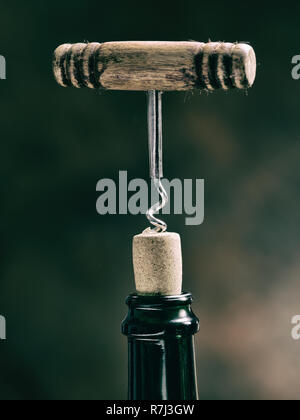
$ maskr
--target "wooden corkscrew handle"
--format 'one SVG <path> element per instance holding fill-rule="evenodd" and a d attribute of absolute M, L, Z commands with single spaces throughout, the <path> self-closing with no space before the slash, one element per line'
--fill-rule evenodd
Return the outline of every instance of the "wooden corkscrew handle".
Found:
<path fill-rule="evenodd" d="M 253 49 L 249 44 L 239 43 L 209 42 L 210 43 L 193 42 L 134 41 L 125 42 L 89 43 L 67 44 L 61 45 L 55 50 L 53 64 L 56 81 L 63 87 L 73 86 L 77 88 L 85 87 L 95 89 L 145 91 L 153 90 L 166 91 L 183 91 L 197 89 L 212 91 L 216 89 L 228 90 L 233 88 L 246 89 L 253 85 L 256 74 L 256 57 Z"/>

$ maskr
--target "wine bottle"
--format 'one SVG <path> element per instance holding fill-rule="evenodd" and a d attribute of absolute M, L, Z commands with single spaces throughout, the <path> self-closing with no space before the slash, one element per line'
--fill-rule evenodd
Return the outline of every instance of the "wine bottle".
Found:
<path fill-rule="evenodd" d="M 126 301 L 129 308 L 128 315 L 122 325 L 122 333 L 128 337 L 128 350 L 129 354 L 128 363 L 129 378 L 128 389 L 128 400 L 198 400 L 198 394 L 195 365 L 194 334 L 199 331 L 199 321 L 191 310 L 192 296 L 188 293 L 175 296 L 146 296 L 135 294 L 130 295 Z"/>

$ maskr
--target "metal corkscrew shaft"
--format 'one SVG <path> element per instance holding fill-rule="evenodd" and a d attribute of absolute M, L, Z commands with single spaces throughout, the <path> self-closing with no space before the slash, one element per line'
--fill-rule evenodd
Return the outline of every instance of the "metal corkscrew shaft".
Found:
<path fill-rule="evenodd" d="M 160 201 L 153 205 L 147 212 L 147 217 L 150 223 L 155 226 L 155 231 L 160 232 L 165 232 L 167 229 L 167 224 L 153 215 L 160 211 L 163 207 L 164 208 L 168 201 L 168 196 L 162 184 L 163 172 L 163 157 L 162 134 L 162 92 L 153 90 L 148 92 L 148 126 L 149 148 L 149 157 L 150 177 L 153 182 L 155 187 L 159 193 Z"/>
<path fill-rule="evenodd" d="M 154 91 L 148 91 L 148 126 L 149 146 L 150 174 L 150 178 L 155 179 L 159 179 L 163 178 L 163 160 L 162 137 L 162 92 Z"/>

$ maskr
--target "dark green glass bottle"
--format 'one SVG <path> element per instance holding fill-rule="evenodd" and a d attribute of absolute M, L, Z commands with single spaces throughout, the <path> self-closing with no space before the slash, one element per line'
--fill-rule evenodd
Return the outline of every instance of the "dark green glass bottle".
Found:
<path fill-rule="evenodd" d="M 177 296 L 142 296 L 134 294 L 128 297 L 129 314 L 122 324 L 122 333 L 128 337 L 129 355 L 129 379 L 128 400 L 198 400 L 198 395 L 195 364 L 194 339 L 193 335 L 199 331 L 199 321 L 191 309 L 192 298 L 191 294 L 184 294 Z"/>

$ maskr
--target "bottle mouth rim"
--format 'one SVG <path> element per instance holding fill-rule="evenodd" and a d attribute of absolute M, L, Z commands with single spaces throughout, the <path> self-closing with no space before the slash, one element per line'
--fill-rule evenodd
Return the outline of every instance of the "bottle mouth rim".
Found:
<path fill-rule="evenodd" d="M 128 306 L 140 306 L 144 307 L 155 306 L 168 306 L 185 305 L 193 303 L 193 298 L 191 293 L 183 293 L 179 295 L 140 295 L 136 293 L 132 293 L 134 294 L 129 295 L 126 302 Z"/>

